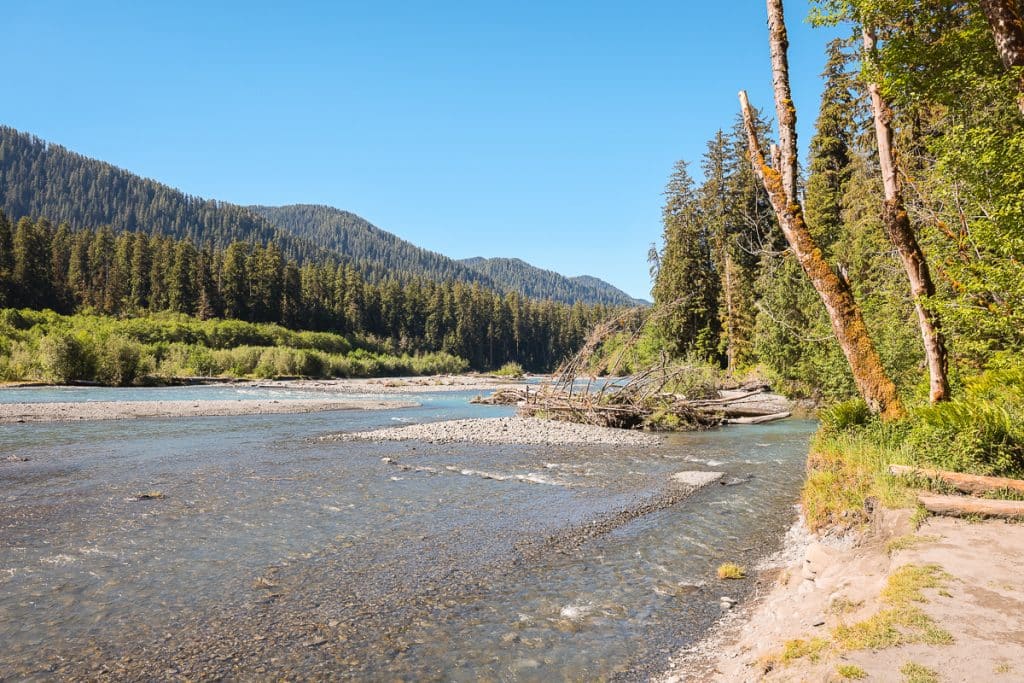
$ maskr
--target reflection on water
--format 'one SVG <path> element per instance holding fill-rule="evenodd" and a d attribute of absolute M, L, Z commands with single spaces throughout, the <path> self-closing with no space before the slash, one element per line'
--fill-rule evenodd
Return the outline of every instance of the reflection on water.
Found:
<path fill-rule="evenodd" d="M 750 561 L 768 551 L 790 521 L 812 423 L 798 421 L 674 436 L 656 448 L 493 446 L 321 442 L 320 434 L 414 421 L 508 415 L 510 408 L 470 406 L 466 393 L 416 394 L 423 407 L 405 410 L 6 426 L 0 437 L 0 679 L 55 673 L 74 675 L 176 676 L 347 676 L 364 678 L 549 680 L 606 678 L 658 660 L 703 630 L 717 615 L 722 586 L 713 579 L 714 566 L 725 559 Z M 671 473 L 688 469 L 720 469 L 731 486 L 713 485 L 674 505 L 644 507 L 661 494 Z M 597 536 L 574 532 L 625 509 L 639 512 Z M 136 501 L 134 494 L 158 490 L 163 499 Z"/>

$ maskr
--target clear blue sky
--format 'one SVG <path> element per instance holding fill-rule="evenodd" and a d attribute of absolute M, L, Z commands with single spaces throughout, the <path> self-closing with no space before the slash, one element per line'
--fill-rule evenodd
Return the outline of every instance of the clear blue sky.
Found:
<path fill-rule="evenodd" d="M 514 3 L 462 2 L 52 2 L 7 2 L 0 58 L 3 68 L 0 122 L 198 195 L 244 204 L 322 203 L 350 210 L 416 244 L 453 256 L 512 256 L 570 275 L 592 273 L 641 298 L 649 295 L 646 250 L 660 235 L 661 192 L 675 159 L 697 160 L 716 129 L 733 125 L 739 88 L 748 88 L 756 106 L 771 107 L 764 4 L 760 0 L 599 2 L 545 0 Z M 816 114 L 826 33 L 806 25 L 807 3 L 789 2 L 793 84 L 805 147 Z"/>

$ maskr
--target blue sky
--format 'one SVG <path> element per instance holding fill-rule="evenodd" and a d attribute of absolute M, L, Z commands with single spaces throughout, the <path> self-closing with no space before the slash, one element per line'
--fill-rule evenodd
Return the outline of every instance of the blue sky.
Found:
<path fill-rule="evenodd" d="M 662 191 L 675 159 L 698 160 L 715 129 L 733 125 L 739 88 L 748 88 L 755 106 L 771 107 L 764 3 L 759 0 L 493 3 L 479 2 L 53 2 L 8 2 L 0 54 L 3 71 L 0 122 L 201 196 L 245 204 L 323 203 L 350 210 L 414 243 L 456 257 L 511 256 L 570 275 L 593 274 L 637 296 L 648 297 L 647 248 L 660 237 Z M 806 25 L 807 4 L 791 1 L 789 11 L 793 84 L 805 148 L 816 113 L 826 33 Z"/>

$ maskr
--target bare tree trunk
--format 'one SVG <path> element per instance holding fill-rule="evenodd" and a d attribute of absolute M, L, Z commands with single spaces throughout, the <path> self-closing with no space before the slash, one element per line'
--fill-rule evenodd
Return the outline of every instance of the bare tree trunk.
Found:
<path fill-rule="evenodd" d="M 898 418 L 904 414 L 895 386 L 885 370 L 848 283 L 836 275 L 815 243 L 806 224 L 797 192 L 797 163 L 796 111 L 792 99 L 789 81 L 787 51 L 788 45 L 782 0 L 767 0 L 774 93 L 779 124 L 779 150 L 777 168 L 766 163 L 757 135 L 753 114 L 746 93 L 740 91 L 740 101 L 748 137 L 748 152 L 755 172 L 765 187 L 787 242 L 824 303 L 835 335 L 850 366 L 857 388 L 873 412 L 880 413 L 884 419 Z"/>
<path fill-rule="evenodd" d="M 1023 69 L 1018 75 L 1018 88 L 1019 94 L 1017 102 L 1022 115 L 1024 115 L 1024 22 L 1014 0 L 978 0 L 992 31 L 998 53 L 1003 64 L 1007 69 L 1018 68 Z"/>
<path fill-rule="evenodd" d="M 875 130 L 884 190 L 883 222 L 887 233 L 898 253 L 909 280 L 929 370 L 931 403 L 949 400 L 948 357 L 938 315 L 925 306 L 925 299 L 934 295 L 935 291 L 928 264 L 909 220 L 898 179 L 895 160 L 893 131 L 891 126 L 892 110 L 883 96 L 877 83 L 868 82 L 868 90 L 871 98 Z M 871 59 L 875 55 L 876 41 L 873 29 L 863 27 L 863 41 L 866 57 Z"/>

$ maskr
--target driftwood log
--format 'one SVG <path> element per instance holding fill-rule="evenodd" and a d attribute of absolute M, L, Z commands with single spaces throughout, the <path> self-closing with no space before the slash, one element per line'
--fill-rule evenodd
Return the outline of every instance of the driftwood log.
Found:
<path fill-rule="evenodd" d="M 729 418 L 725 420 L 725 424 L 731 424 L 735 425 L 746 424 L 751 425 L 762 424 L 789 418 L 792 414 L 789 412 L 781 412 L 772 414 L 749 417 Z"/>
<path fill-rule="evenodd" d="M 1024 501 L 1016 501 L 978 498 L 967 496 L 954 496 L 934 494 L 922 492 L 917 496 L 920 503 L 930 512 L 941 515 L 958 517 L 969 516 L 980 516 L 1011 519 L 1024 519 Z"/>
<path fill-rule="evenodd" d="M 928 469 L 897 465 L 890 465 L 889 470 L 891 474 L 898 476 L 911 476 L 922 477 L 941 481 L 964 493 L 977 494 L 982 494 L 1006 490 L 1024 493 L 1024 480 L 1008 478 L 975 475 L 932 469 Z"/>

